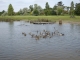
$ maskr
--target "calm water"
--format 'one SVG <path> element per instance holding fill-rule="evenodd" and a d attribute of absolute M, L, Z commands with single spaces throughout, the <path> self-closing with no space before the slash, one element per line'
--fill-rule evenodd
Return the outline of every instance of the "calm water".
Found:
<path fill-rule="evenodd" d="M 19 21 L 14 21 L 16 22 L 0 22 L 0 60 L 80 60 L 80 25 L 76 24 L 71 24 L 67 23 L 62 25 L 56 24 L 39 25 L 37 25 L 31 24 L 23 21 L 17 22 Z M 38 40 L 36 40 L 29 35 L 29 32 L 36 33 L 37 29 L 39 31 L 43 31 L 44 29 L 52 32 L 53 30 L 54 32 L 54 26 L 55 28 L 55 29 L 59 31 L 60 32 L 66 34 L 63 36 L 54 36 L 51 38 L 42 39 L 42 38 Z M 27 36 L 23 36 L 22 33 L 23 32 L 24 32 L 28 35 Z"/>

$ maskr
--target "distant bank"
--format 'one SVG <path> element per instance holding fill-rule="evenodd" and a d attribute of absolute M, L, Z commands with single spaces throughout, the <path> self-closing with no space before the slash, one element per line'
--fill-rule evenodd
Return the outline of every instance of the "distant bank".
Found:
<path fill-rule="evenodd" d="M 73 22 L 80 22 L 80 16 L 75 16 L 75 18 L 70 18 L 70 16 L 0 16 L 0 21 L 18 21 L 22 20 L 29 21 L 37 21 L 44 22 L 45 21 L 50 22 L 62 20 L 62 21 Z"/>

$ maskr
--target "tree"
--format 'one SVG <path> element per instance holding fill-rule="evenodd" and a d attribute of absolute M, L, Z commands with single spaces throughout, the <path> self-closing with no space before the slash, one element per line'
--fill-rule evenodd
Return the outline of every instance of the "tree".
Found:
<path fill-rule="evenodd" d="M 80 3 L 77 3 L 75 9 L 75 13 L 76 15 L 80 15 Z"/>
<path fill-rule="evenodd" d="M 50 8 L 48 2 L 46 2 L 46 4 L 45 8 L 48 9 Z"/>
<path fill-rule="evenodd" d="M 62 1 L 60 1 L 56 4 L 59 6 L 63 6 L 64 4 L 63 5 Z"/>
<path fill-rule="evenodd" d="M 57 7 L 56 4 L 52 9 L 51 15 L 57 15 L 56 11 Z"/>
<path fill-rule="evenodd" d="M 37 6 L 37 10 L 39 11 L 39 16 L 43 11 L 41 6 Z"/>
<path fill-rule="evenodd" d="M 12 4 L 9 4 L 8 11 L 8 15 L 10 16 L 14 15 L 14 10 Z"/>
<path fill-rule="evenodd" d="M 28 11 L 28 8 L 23 8 L 23 15 L 27 15 Z"/>
<path fill-rule="evenodd" d="M 23 11 L 24 10 L 20 9 L 17 14 L 19 15 L 23 15 Z"/>
<path fill-rule="evenodd" d="M 0 12 L 0 16 L 1 15 L 6 11 L 2 10 L 4 11 Z"/>
<path fill-rule="evenodd" d="M 57 8 L 57 14 L 60 15 L 63 13 L 63 8 L 59 6 Z"/>
<path fill-rule="evenodd" d="M 33 12 L 34 15 L 37 16 L 39 15 L 39 12 L 36 8 Z"/>
<path fill-rule="evenodd" d="M 5 12 L 0 16 L 6 16 L 7 14 L 7 12 Z"/>
<path fill-rule="evenodd" d="M 38 5 L 36 4 L 34 4 L 34 10 L 37 9 Z"/>
<path fill-rule="evenodd" d="M 57 7 L 56 11 L 57 15 L 65 14 L 63 13 L 64 11 L 64 3 L 63 5 L 62 1 L 61 1 L 57 3 Z"/>
<path fill-rule="evenodd" d="M 41 7 L 42 6 L 40 6 L 36 4 L 34 4 L 33 13 L 33 14 L 37 16 L 38 15 L 40 15 L 43 11 Z"/>
<path fill-rule="evenodd" d="M 33 5 L 30 5 L 29 7 L 32 13 L 33 9 Z"/>
<path fill-rule="evenodd" d="M 73 18 L 74 18 L 74 2 L 72 0 L 70 10 L 70 17 Z"/>
<path fill-rule="evenodd" d="M 46 2 L 45 8 L 44 12 L 45 10 L 45 15 L 48 16 L 46 15 L 50 15 L 50 8 L 48 2 Z"/>
<path fill-rule="evenodd" d="M 67 7 L 67 11 L 69 15 L 69 8 L 71 7 Z"/>

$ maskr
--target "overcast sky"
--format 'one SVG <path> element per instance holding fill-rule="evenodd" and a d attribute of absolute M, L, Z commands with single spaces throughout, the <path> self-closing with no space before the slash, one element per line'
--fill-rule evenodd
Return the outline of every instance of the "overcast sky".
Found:
<path fill-rule="evenodd" d="M 11 3 L 14 9 L 14 11 L 17 11 L 22 8 L 27 7 L 28 9 L 29 5 L 37 4 L 41 6 L 43 9 L 45 7 L 45 3 L 48 2 L 50 6 L 51 7 L 52 7 L 56 4 L 58 3 L 56 2 L 62 1 L 65 6 L 70 6 L 71 1 L 74 1 L 74 3 L 79 3 L 80 1 L 78 0 L 0 0 L 0 11 L 5 10 L 7 11 L 9 3 L 10 5 Z"/>

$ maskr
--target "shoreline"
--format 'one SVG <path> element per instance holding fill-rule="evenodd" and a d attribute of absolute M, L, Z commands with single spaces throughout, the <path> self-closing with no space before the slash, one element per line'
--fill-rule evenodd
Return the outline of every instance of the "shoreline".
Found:
<path fill-rule="evenodd" d="M 59 22 L 61 19 L 63 23 L 75 23 L 80 24 L 80 16 L 76 16 L 75 18 L 70 18 L 70 16 L 2 16 L 4 17 L 0 16 L 0 21 L 4 21 L 8 22 L 12 21 L 10 22 L 15 21 L 20 21 L 33 22 Z"/>

